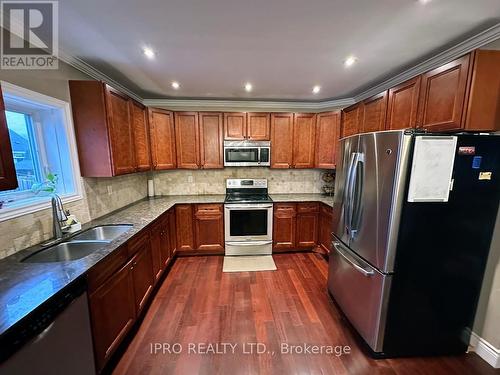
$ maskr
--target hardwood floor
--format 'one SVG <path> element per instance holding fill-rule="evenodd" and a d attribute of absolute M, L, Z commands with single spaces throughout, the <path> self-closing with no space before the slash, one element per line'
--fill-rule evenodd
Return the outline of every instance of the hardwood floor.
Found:
<path fill-rule="evenodd" d="M 275 254 L 277 271 L 247 273 L 222 273 L 222 256 L 178 258 L 150 306 L 140 327 L 114 369 L 114 374 L 351 374 L 389 375 L 410 374 L 499 374 L 475 354 L 452 357 L 375 360 L 368 357 L 326 292 L 327 264 L 320 255 L 312 253 Z M 297 345 L 305 344 L 350 347 L 350 354 L 289 354 L 281 352 L 281 343 Z M 260 343 L 259 347 L 253 347 L 253 351 L 265 348 L 265 354 L 244 354 L 251 349 L 251 343 Z M 208 347 L 198 344 L 218 344 L 217 352 L 207 353 Z M 235 345 L 233 354 L 229 344 Z"/>

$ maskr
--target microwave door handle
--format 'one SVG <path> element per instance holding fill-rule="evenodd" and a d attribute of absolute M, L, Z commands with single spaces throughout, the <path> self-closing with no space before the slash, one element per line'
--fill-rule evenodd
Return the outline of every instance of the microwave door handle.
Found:
<path fill-rule="evenodd" d="M 258 150 L 257 161 L 259 165 L 261 162 L 261 149 L 260 147 L 256 150 Z"/>

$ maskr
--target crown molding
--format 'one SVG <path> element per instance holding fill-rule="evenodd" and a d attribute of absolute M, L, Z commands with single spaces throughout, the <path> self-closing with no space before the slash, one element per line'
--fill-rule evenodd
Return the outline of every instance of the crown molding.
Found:
<path fill-rule="evenodd" d="M 350 98 L 317 102 L 287 101 L 255 100 L 235 100 L 197 99 L 144 99 L 143 104 L 147 106 L 167 108 L 174 110 L 198 110 L 202 108 L 206 110 L 247 111 L 253 110 L 284 111 L 312 111 L 335 110 L 340 109 L 355 103 L 354 99 Z"/>
<path fill-rule="evenodd" d="M 102 81 L 125 94 L 134 99 L 142 103 L 143 99 L 138 95 L 134 92 L 121 84 L 100 71 L 95 68 L 89 64 L 77 57 L 70 55 L 60 48 L 58 59 L 64 62 L 85 74 L 97 80 Z"/>
<path fill-rule="evenodd" d="M 470 52 L 500 38 L 500 22 L 493 26 L 447 49 L 424 61 L 384 81 L 361 92 L 354 96 L 355 103 L 363 100 L 386 90 L 421 74 L 438 67 Z"/>

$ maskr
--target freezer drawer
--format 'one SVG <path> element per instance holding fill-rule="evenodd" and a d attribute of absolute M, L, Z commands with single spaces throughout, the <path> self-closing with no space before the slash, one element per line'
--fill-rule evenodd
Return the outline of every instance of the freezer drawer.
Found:
<path fill-rule="evenodd" d="M 346 316 L 362 337 L 375 352 L 382 352 L 383 339 L 389 290 L 392 276 L 382 274 L 353 253 L 335 238 L 332 245 L 333 250 L 330 255 L 329 262 L 328 287 L 331 294 Z"/>

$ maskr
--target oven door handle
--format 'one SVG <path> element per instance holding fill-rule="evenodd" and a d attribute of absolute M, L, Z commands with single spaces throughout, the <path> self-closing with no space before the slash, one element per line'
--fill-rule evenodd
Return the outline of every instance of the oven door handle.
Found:
<path fill-rule="evenodd" d="M 225 208 L 229 209 L 227 210 L 238 209 L 264 209 L 273 208 L 273 205 L 271 204 L 232 204 L 228 205 L 225 205 Z"/>
<path fill-rule="evenodd" d="M 255 241 L 237 242 L 226 242 L 227 245 L 236 246 L 256 246 L 272 244 L 272 243 L 271 239 L 270 241 Z"/>

